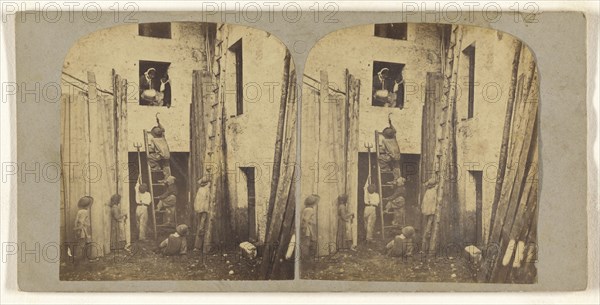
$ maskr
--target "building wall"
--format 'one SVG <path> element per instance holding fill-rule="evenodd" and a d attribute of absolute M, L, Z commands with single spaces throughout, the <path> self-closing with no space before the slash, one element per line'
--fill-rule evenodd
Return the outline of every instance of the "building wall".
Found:
<path fill-rule="evenodd" d="M 513 65 L 515 38 L 507 34 L 500 33 L 494 30 L 476 27 L 463 27 L 462 50 L 474 43 L 475 47 L 475 65 L 474 114 L 472 118 L 467 118 L 468 100 L 468 92 L 466 67 L 467 61 L 465 56 L 461 56 L 457 87 L 457 122 L 456 131 L 457 161 L 459 177 L 458 184 L 458 198 L 463 212 L 461 216 L 466 242 L 475 242 L 468 238 L 474 234 L 476 205 L 473 196 L 474 190 L 474 183 L 469 174 L 469 170 L 482 171 L 482 214 L 484 242 L 488 234 L 491 215 L 491 209 L 494 196 L 500 149 L 502 138 Z"/>
<path fill-rule="evenodd" d="M 420 154 L 422 110 L 422 106 L 424 102 L 424 89 L 427 72 L 441 72 L 441 66 L 440 46 L 441 38 L 437 26 L 428 24 L 408 24 L 407 35 L 407 40 L 398 40 L 378 37 L 374 37 L 374 25 L 370 24 L 336 31 L 321 39 L 311 50 L 305 68 L 304 74 L 319 80 L 319 71 L 325 69 L 328 73 L 330 86 L 344 91 L 344 68 L 361 81 L 359 140 L 361 153 L 367 150 L 362 143 L 374 143 L 374 130 L 381 130 L 387 126 L 387 116 L 391 111 L 393 123 L 398 130 L 397 138 L 402 152 L 410 154 Z M 405 89 L 405 103 L 403 109 L 372 106 L 373 61 L 404 63 Z"/>
<path fill-rule="evenodd" d="M 236 116 L 236 101 L 234 81 L 234 65 L 232 53 L 227 54 L 226 62 L 221 63 L 225 68 L 225 109 L 227 114 L 226 129 L 228 176 L 231 204 L 235 213 L 233 223 L 237 226 L 244 226 L 248 224 L 247 213 L 248 209 L 246 179 L 239 167 L 255 167 L 256 213 L 256 232 L 260 241 L 264 241 L 273 162 L 281 94 L 281 87 L 283 76 L 286 48 L 279 39 L 264 31 L 239 26 L 225 25 L 228 29 L 227 49 L 242 38 L 244 101 L 244 113 Z M 237 228 L 243 230 L 248 228 Z"/>
<path fill-rule="evenodd" d="M 204 54 L 205 42 L 201 23 L 171 23 L 172 39 L 166 39 L 138 36 L 138 24 L 117 26 L 95 32 L 79 40 L 70 50 L 64 61 L 63 71 L 87 81 L 87 72 L 91 71 L 95 73 L 98 85 L 103 89 L 111 92 L 112 74 L 112 68 L 130 83 L 128 90 L 128 138 L 130 151 L 135 151 L 133 143 L 143 143 L 143 129 L 151 129 L 155 124 L 155 113 L 160 112 L 159 117 L 166 130 L 166 136 L 172 151 L 183 152 L 189 152 L 189 109 L 191 101 L 192 87 L 192 71 L 206 68 L 206 59 Z M 169 76 L 171 80 L 172 94 L 172 107 L 139 106 L 138 102 L 139 60 L 170 62 Z"/>

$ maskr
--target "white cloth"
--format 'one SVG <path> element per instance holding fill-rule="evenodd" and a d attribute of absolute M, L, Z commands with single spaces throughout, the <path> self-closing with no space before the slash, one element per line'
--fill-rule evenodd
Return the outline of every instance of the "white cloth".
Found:
<path fill-rule="evenodd" d="M 135 188 L 136 192 L 136 202 L 137 204 L 141 204 L 150 205 L 152 202 L 152 197 L 150 193 L 150 192 L 141 193 L 139 190 L 139 183 L 137 183 Z"/>
<path fill-rule="evenodd" d="M 146 79 L 147 80 L 149 85 L 149 89 L 155 89 L 152 86 L 152 78 L 150 78 L 147 72 L 144 74 Z"/>
<path fill-rule="evenodd" d="M 377 192 L 371 193 L 368 192 L 367 187 L 368 186 L 365 186 L 364 191 L 364 199 L 365 205 L 369 206 L 370 205 L 374 206 L 378 206 L 380 202 L 380 197 L 378 193 Z"/>
<path fill-rule="evenodd" d="M 425 192 L 422 203 L 421 207 L 421 211 L 423 215 L 431 215 L 435 214 L 437 203 L 437 188 L 433 187 L 432 188 L 428 188 Z"/>
<path fill-rule="evenodd" d="M 210 184 L 208 184 L 204 186 L 200 186 L 197 191 L 196 195 L 194 199 L 194 209 L 196 213 L 207 212 L 209 211 L 210 195 Z"/>
<path fill-rule="evenodd" d="M 373 238 L 373 234 L 375 229 L 376 215 L 376 208 L 373 206 L 366 206 L 364 210 L 364 219 L 366 230 L 366 235 L 367 240 L 372 240 Z"/>

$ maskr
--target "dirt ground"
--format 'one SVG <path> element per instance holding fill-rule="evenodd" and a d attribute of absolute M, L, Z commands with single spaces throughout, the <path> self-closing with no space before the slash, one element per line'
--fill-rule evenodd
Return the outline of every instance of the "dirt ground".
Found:
<path fill-rule="evenodd" d="M 167 257 L 155 252 L 158 243 L 154 241 L 132 243 L 131 252 L 123 251 L 113 252 L 94 262 L 83 261 L 78 263 L 68 260 L 61 263 L 60 270 L 60 279 L 76 281 L 87 280 L 109 281 L 120 280 L 249 280 L 258 279 L 261 262 L 261 258 L 251 259 L 242 257 L 239 250 L 233 249 L 221 251 L 216 251 L 212 254 L 204 254 L 192 252 L 190 248 L 187 255 L 176 257 Z"/>
<path fill-rule="evenodd" d="M 359 245 L 355 251 L 349 250 L 342 250 L 332 255 L 314 259 L 307 262 L 301 261 L 301 278 L 305 279 L 326 280 L 386 281 L 415 282 L 458 282 L 465 283 L 476 282 L 476 274 L 468 260 L 464 258 L 445 255 L 436 257 L 428 256 L 423 253 L 415 253 L 412 257 L 402 258 L 389 257 L 385 255 L 385 241 L 379 240 L 369 245 Z"/>

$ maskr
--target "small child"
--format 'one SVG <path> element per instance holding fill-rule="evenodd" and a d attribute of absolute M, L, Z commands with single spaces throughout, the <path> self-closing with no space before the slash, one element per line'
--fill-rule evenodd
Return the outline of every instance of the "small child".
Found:
<path fill-rule="evenodd" d="M 407 226 L 402 229 L 402 234 L 395 236 L 395 238 L 386 245 L 387 255 L 393 257 L 407 257 L 413 255 L 414 247 L 413 237 L 415 233 L 415 229 L 411 226 Z"/>
<path fill-rule="evenodd" d="M 351 248 L 352 244 L 352 230 L 351 232 L 352 222 L 354 217 L 353 213 L 348 212 L 347 204 L 348 200 L 348 195 L 343 194 L 338 197 L 338 207 L 337 209 L 338 215 L 337 237 L 336 241 L 338 250 Z"/>
<path fill-rule="evenodd" d="M 111 250 L 119 250 L 124 249 L 126 245 L 125 228 L 125 222 L 127 218 L 127 215 L 123 213 L 120 207 L 121 200 L 121 196 L 118 194 L 114 194 L 110 199 L 111 230 L 110 246 Z"/>
<path fill-rule="evenodd" d="M 162 254 L 166 256 L 172 256 L 183 255 L 187 254 L 187 241 L 186 237 L 188 233 L 188 226 L 184 224 L 176 226 L 176 232 L 172 234 L 167 238 L 160 243 L 159 248 Z"/>
<path fill-rule="evenodd" d="M 95 260 L 91 255 L 88 250 L 88 245 L 92 243 L 91 228 L 89 213 L 89 208 L 93 203 L 94 199 L 90 196 L 85 196 L 80 198 L 77 205 L 79 209 L 77 213 L 73 230 L 74 230 L 77 241 L 77 245 L 73 255 L 77 259 L 85 257 L 91 261 Z"/>
<path fill-rule="evenodd" d="M 321 198 L 317 195 L 313 194 L 308 196 L 305 200 L 305 207 L 302 212 L 301 223 L 301 249 L 300 253 L 302 258 L 307 259 L 312 257 L 316 254 L 317 234 L 316 236 L 317 231 L 316 214 L 315 207 L 318 203 Z"/>

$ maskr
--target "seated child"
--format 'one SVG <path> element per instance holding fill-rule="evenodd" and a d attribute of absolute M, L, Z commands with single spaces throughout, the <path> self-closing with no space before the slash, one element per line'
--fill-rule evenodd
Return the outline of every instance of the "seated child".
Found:
<path fill-rule="evenodd" d="M 187 241 L 186 237 L 188 232 L 188 226 L 184 224 L 176 226 L 176 232 L 172 234 L 167 238 L 161 242 L 159 246 L 161 253 L 166 256 L 170 256 L 183 255 L 187 253 Z"/>
<path fill-rule="evenodd" d="M 414 247 L 413 237 L 415 233 L 415 229 L 411 226 L 407 226 L 402 229 L 402 234 L 395 236 L 395 238 L 386 245 L 386 251 L 388 256 L 395 257 L 407 257 L 413 255 Z"/>

